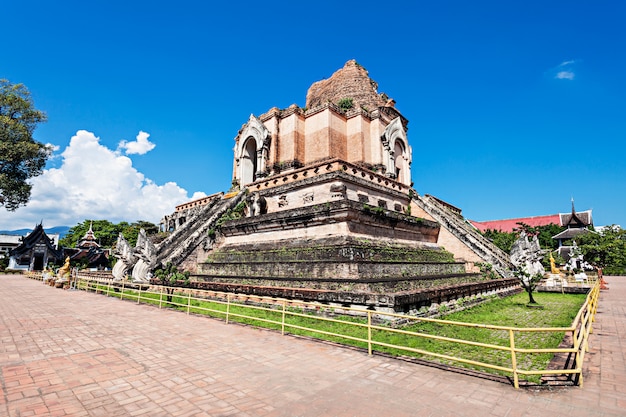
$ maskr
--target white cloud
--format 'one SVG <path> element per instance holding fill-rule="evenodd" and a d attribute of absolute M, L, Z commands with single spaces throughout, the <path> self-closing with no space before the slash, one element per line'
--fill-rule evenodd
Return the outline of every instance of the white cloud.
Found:
<path fill-rule="evenodd" d="M 559 79 L 563 79 L 572 80 L 575 78 L 575 73 L 571 71 L 560 71 L 556 74 L 555 78 Z"/>
<path fill-rule="evenodd" d="M 550 73 L 553 74 L 554 79 L 565 80 L 574 80 L 575 76 L 574 67 L 578 62 L 578 60 L 565 60 L 555 67 L 551 69 Z"/>
<path fill-rule="evenodd" d="M 142 155 L 154 149 L 156 145 L 148 140 L 149 134 L 145 132 L 140 131 L 136 137 L 136 141 L 132 141 L 130 142 L 123 140 L 119 143 L 118 148 L 119 150 L 124 149 L 127 155 L 133 154 L 137 154 Z"/>
<path fill-rule="evenodd" d="M 157 223 L 163 215 L 173 212 L 175 206 L 189 200 L 187 191 L 171 181 L 162 185 L 156 184 L 134 168 L 131 159 L 100 144 L 100 139 L 92 133 L 81 129 L 71 139 L 70 143 L 61 154 L 61 165 L 57 168 L 48 169 L 31 181 L 33 185 L 30 202 L 24 207 L 20 207 L 14 212 L 4 212 L 0 218 L 0 230 L 33 227 L 42 220 L 47 228 L 60 225 L 72 226 L 86 219 L 105 219 L 113 222 L 145 220 Z M 136 144 L 147 142 L 147 134 L 139 133 Z"/>
<path fill-rule="evenodd" d="M 45 145 L 51 152 L 55 152 L 59 150 L 60 148 L 60 146 L 49 143 L 46 143 Z"/>
<path fill-rule="evenodd" d="M 194 193 L 190 199 L 190 201 L 193 200 L 199 199 L 207 196 L 207 194 L 203 192 L 199 192 L 197 191 Z"/>

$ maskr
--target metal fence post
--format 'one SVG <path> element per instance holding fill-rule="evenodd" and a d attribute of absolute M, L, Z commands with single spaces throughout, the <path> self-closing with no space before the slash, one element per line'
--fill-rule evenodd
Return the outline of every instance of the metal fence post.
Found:
<path fill-rule="evenodd" d="M 576 327 L 572 332 L 573 345 L 576 349 L 575 358 L 575 367 L 578 371 L 578 376 L 577 385 L 582 386 L 582 369 L 583 365 L 581 359 L 580 350 L 582 346 L 581 342 L 579 338 L 580 334 L 584 334 L 583 324 L 581 319 L 581 332 L 577 333 Z"/>
<path fill-rule="evenodd" d="M 285 315 L 286 305 L 286 301 L 283 301 L 282 306 L 282 314 L 281 331 L 281 335 L 284 335 L 285 331 Z"/>
<path fill-rule="evenodd" d="M 517 364 L 515 346 L 514 333 L 513 329 L 509 329 L 510 342 L 511 360 L 513 372 L 514 382 L 514 388 L 517 389 L 519 388 L 519 376 L 517 370 Z"/>
<path fill-rule="evenodd" d="M 226 318 L 226 324 L 228 324 L 229 320 L 230 301 L 230 294 L 227 294 L 226 301 L 227 301 Z"/>
<path fill-rule="evenodd" d="M 163 286 L 160 286 L 159 296 L 160 294 L 159 301 L 159 309 L 163 308 L 162 307 L 163 290 Z"/>
<path fill-rule="evenodd" d="M 372 312 L 368 310 L 367 314 L 368 324 L 367 322 L 368 338 L 368 355 L 372 356 L 372 331 L 371 327 L 372 323 Z"/>
<path fill-rule="evenodd" d="M 191 297 L 191 290 L 188 294 L 187 312 L 187 315 L 191 314 L 190 313 Z"/>

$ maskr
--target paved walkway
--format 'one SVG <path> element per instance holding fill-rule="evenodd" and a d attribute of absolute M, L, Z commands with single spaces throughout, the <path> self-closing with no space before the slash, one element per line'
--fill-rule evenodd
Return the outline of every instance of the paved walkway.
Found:
<path fill-rule="evenodd" d="M 41 282 L 17 276 L 0 276 L 0 380 L 3 394 L 0 398 L 0 416 L 268 416 L 395 416 L 626 416 L 626 277 L 608 277 L 610 290 L 603 291 L 585 372 L 584 388 L 574 387 L 535 391 L 515 390 L 512 386 L 375 355 L 371 357 L 360 351 L 200 317 L 195 317 L 80 291 L 66 291 L 45 286 Z"/>

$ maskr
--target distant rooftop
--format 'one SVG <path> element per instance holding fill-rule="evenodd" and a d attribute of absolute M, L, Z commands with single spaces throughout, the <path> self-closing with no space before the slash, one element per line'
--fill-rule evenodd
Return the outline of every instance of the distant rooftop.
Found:
<path fill-rule="evenodd" d="M 593 225 L 592 214 L 592 210 L 580 211 L 576 211 L 572 201 L 572 211 L 569 213 L 562 213 L 547 215 L 519 218 L 499 220 L 481 221 L 480 222 L 471 220 L 472 225 L 482 232 L 489 230 L 494 230 L 511 233 L 515 229 L 519 229 L 519 223 L 523 223 L 532 227 L 544 226 L 552 224 L 570 228 L 585 228 Z"/>
<path fill-rule="evenodd" d="M 519 229 L 519 223 L 523 223 L 532 227 L 544 226 L 552 224 L 560 225 L 561 215 L 559 214 L 553 214 L 551 215 L 546 215 L 529 217 L 498 220 L 483 221 L 481 222 L 471 220 L 472 225 L 482 232 L 489 230 L 495 230 L 509 233 L 514 231 L 514 229 Z"/>

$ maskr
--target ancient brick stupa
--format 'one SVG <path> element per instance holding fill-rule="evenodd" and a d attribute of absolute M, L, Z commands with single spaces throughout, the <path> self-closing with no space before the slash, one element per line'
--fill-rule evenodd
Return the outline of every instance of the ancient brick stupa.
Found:
<path fill-rule="evenodd" d="M 236 192 L 216 195 L 182 205 L 162 222 L 173 232 L 158 248 L 158 262 L 171 261 L 195 272 L 192 279 L 198 287 L 230 291 L 296 298 L 383 310 L 408 311 L 453 298 L 493 289 L 497 290 L 512 285 L 507 280 L 487 280 L 467 267 L 471 263 L 443 249 L 437 242 L 442 230 L 447 237 L 453 236 L 436 221 L 446 208 L 427 199 L 420 200 L 412 188 L 411 169 L 412 154 L 407 135 L 408 120 L 396 109 L 394 100 L 377 91 L 377 85 L 362 66 L 352 59 L 328 79 L 314 83 L 307 92 L 305 109 L 294 104 L 286 109 L 273 108 L 258 117 L 252 114 L 235 138 L 232 184 Z M 237 220 L 219 221 L 220 217 L 245 199 L 247 203 L 246 216 Z M 216 236 L 214 241 L 202 244 L 202 236 Z M 447 228 L 457 221 L 451 218 L 445 222 Z"/>
<path fill-rule="evenodd" d="M 393 107 L 393 101 L 378 93 L 366 70 L 354 61 L 350 61 L 329 79 L 314 83 L 308 91 L 306 110 L 294 105 L 284 110 L 274 108 L 259 117 L 252 115 L 236 137 L 233 182 L 259 196 L 264 205 L 261 215 L 228 224 L 222 229 L 226 237 L 225 246 L 258 243 L 264 246 L 284 241 L 291 247 L 299 241 L 367 239 L 378 244 L 398 244 L 440 252 L 436 245 L 439 225 L 410 216 L 411 152 L 406 133 L 408 121 Z"/>
<path fill-rule="evenodd" d="M 477 287 L 494 288 L 501 284 L 486 281 L 478 274 L 466 272 L 465 263 L 437 245 L 440 226 L 436 221 L 411 215 L 412 210 L 420 210 L 413 201 L 415 194 L 411 187 L 411 149 L 407 137 L 408 120 L 396 109 L 394 100 L 377 91 L 377 85 L 362 66 L 352 59 L 328 79 L 314 83 L 307 92 L 305 109 L 294 105 L 282 110 L 274 107 L 259 117 L 252 115 L 235 138 L 233 174 L 233 186 L 249 191 L 247 217 L 221 223 L 216 243 L 204 262 L 199 262 L 193 279 L 208 288 L 305 299 L 385 310 L 408 311 L 447 298 L 477 292 Z"/>

